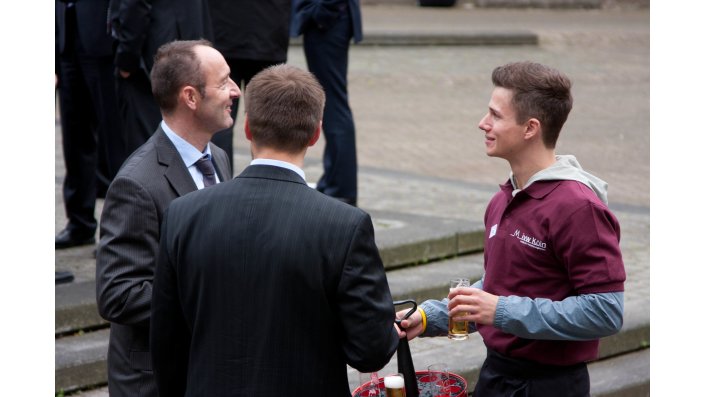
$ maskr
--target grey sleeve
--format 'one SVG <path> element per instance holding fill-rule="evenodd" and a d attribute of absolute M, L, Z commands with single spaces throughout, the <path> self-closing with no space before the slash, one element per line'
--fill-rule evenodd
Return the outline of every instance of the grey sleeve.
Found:
<path fill-rule="evenodd" d="M 526 339 L 561 340 L 591 340 L 615 334 L 621 329 L 623 321 L 624 299 L 624 292 L 588 294 L 569 297 L 561 301 L 555 301 L 541 298 L 533 299 L 515 296 L 500 296 L 495 316 L 494 326 L 503 331 Z"/>

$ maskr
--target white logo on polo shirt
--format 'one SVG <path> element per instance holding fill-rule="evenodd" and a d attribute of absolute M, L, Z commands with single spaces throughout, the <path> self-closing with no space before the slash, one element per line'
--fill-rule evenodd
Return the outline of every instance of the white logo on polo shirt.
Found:
<path fill-rule="evenodd" d="M 545 251 L 547 246 L 546 243 L 533 237 L 527 235 L 523 233 L 518 229 L 516 229 L 512 236 L 517 238 L 521 243 L 529 246 L 536 249 L 540 250 Z"/>
<path fill-rule="evenodd" d="M 492 226 L 490 231 L 489 238 L 491 238 L 496 235 L 498 224 L 496 224 Z"/>

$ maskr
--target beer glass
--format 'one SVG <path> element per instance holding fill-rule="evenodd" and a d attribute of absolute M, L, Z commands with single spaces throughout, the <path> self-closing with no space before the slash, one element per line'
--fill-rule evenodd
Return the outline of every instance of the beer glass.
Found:
<path fill-rule="evenodd" d="M 428 372 L 430 379 L 431 386 L 430 389 L 433 397 L 450 397 L 450 379 L 448 367 L 445 363 L 436 363 L 428 366 Z"/>
<path fill-rule="evenodd" d="M 400 374 L 392 374 L 384 377 L 385 393 L 385 397 L 406 397 L 404 386 L 404 377 Z"/>
<path fill-rule="evenodd" d="M 381 392 L 379 388 L 379 380 L 377 372 L 367 373 L 359 372 L 359 381 L 361 389 L 361 396 L 367 397 L 380 396 Z"/>
<path fill-rule="evenodd" d="M 448 338 L 455 340 L 463 340 L 468 339 L 469 336 L 468 321 L 457 321 L 453 320 L 453 318 L 449 316 L 449 321 Z M 450 283 L 450 290 L 460 287 L 470 287 L 470 281 L 466 278 L 453 278 Z"/>

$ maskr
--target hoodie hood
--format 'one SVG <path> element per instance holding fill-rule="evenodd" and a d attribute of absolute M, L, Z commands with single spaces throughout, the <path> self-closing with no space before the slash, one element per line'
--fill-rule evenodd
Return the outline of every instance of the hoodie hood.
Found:
<path fill-rule="evenodd" d="M 534 182 L 544 180 L 573 180 L 582 183 L 590 188 L 605 205 L 608 203 L 607 196 L 608 183 L 599 178 L 583 170 L 576 158 L 572 155 L 557 155 L 555 163 L 549 167 L 534 174 L 527 182 L 525 188 Z M 510 179 L 513 186 L 516 190 L 513 173 L 510 173 Z"/>

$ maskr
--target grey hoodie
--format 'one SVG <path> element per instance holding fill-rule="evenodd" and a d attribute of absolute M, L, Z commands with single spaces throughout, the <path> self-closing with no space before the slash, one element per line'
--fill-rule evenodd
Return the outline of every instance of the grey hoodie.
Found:
<path fill-rule="evenodd" d="M 571 155 L 557 155 L 555 163 L 549 167 L 538 172 L 529 178 L 524 188 L 528 187 L 531 183 L 542 180 L 572 180 L 580 182 L 589 187 L 606 206 L 608 204 L 607 195 L 608 183 L 584 170 L 580 165 L 575 156 Z M 513 195 L 519 191 L 515 182 L 514 175 L 510 171 L 510 178 L 512 185 L 515 189 Z"/>

